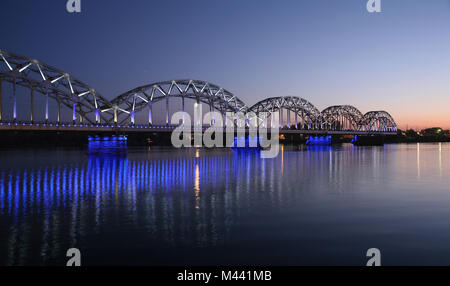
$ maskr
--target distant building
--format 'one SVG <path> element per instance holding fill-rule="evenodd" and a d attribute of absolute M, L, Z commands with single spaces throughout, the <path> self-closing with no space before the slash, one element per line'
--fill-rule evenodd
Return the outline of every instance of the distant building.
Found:
<path fill-rule="evenodd" d="M 422 130 L 421 133 L 425 136 L 429 136 L 444 135 L 444 130 L 442 128 L 438 127 L 432 127 L 434 128 L 430 128 Z"/>

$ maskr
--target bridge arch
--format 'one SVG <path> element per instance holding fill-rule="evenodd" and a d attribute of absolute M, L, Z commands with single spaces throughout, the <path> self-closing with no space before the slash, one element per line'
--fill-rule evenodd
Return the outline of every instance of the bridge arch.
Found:
<path fill-rule="evenodd" d="M 102 114 L 101 110 L 112 105 L 90 86 L 78 80 L 70 74 L 34 59 L 2 50 L 0 50 L 0 121 L 4 120 L 1 99 L 2 83 L 5 82 L 12 84 L 13 110 L 13 121 L 17 121 L 17 96 L 16 91 L 18 86 L 24 87 L 30 91 L 30 120 L 32 123 L 35 119 L 34 102 L 35 93 L 40 94 L 45 97 L 46 106 L 45 111 L 45 120 L 49 122 L 49 99 L 57 101 L 57 123 L 61 122 L 61 106 L 64 106 L 71 110 L 71 117 L 74 123 L 79 120 L 82 122 L 85 120 L 90 123 L 101 123 L 102 121 L 109 122 L 109 117 L 108 113 Z"/>
<path fill-rule="evenodd" d="M 248 110 L 252 112 L 261 120 L 267 120 L 272 118 L 272 114 L 279 111 L 280 117 L 280 126 L 284 127 L 283 116 L 283 110 L 287 110 L 286 126 L 291 127 L 291 112 L 293 112 L 294 118 L 295 128 L 306 129 L 318 129 L 318 120 L 320 116 L 320 111 L 315 106 L 305 99 L 293 96 L 289 96 L 285 97 L 274 97 L 265 99 L 255 104 Z"/>
<path fill-rule="evenodd" d="M 361 121 L 363 117 L 363 113 L 356 108 L 350 105 L 340 105 L 338 106 L 333 106 L 329 107 L 322 111 L 321 116 L 321 128 L 329 130 L 358 130 Z"/>
<path fill-rule="evenodd" d="M 68 115 L 73 123 L 86 121 L 91 124 L 114 123 L 122 125 L 127 122 L 134 126 L 136 113 L 148 109 L 148 123 L 153 125 L 152 112 L 152 104 L 165 101 L 166 108 L 165 121 L 169 125 L 169 98 L 180 98 L 182 102 L 182 110 L 185 111 L 185 99 L 195 100 L 194 108 L 202 104 L 209 106 L 210 111 L 217 110 L 223 115 L 228 112 L 247 114 L 247 120 L 256 119 L 264 122 L 276 112 L 281 114 L 281 128 L 285 125 L 292 128 L 307 130 L 339 130 L 392 132 L 397 130 L 397 126 L 392 116 L 387 111 L 371 111 L 364 115 L 356 108 L 349 105 L 331 106 L 320 112 L 315 106 L 305 99 L 293 96 L 267 98 L 257 103 L 250 108 L 234 94 L 219 86 L 205 81 L 184 79 L 158 82 L 135 88 L 109 101 L 91 87 L 65 72 L 34 59 L 26 57 L 6 51 L 0 49 L 0 121 L 4 121 L 2 101 L 2 83 L 9 83 L 12 87 L 11 97 L 13 104 L 8 107 L 14 121 L 18 120 L 16 91 L 17 87 L 28 89 L 30 93 L 30 111 L 27 122 L 35 120 L 34 99 L 36 94 L 41 94 L 45 102 L 45 122 L 50 121 L 49 114 L 49 99 L 57 102 L 57 123 L 61 122 L 61 106 L 65 107 Z M 283 112 L 287 112 L 286 121 L 283 123 Z M 294 117 L 292 122 L 292 112 Z"/>
<path fill-rule="evenodd" d="M 394 119 L 388 112 L 384 111 L 370 111 L 365 114 L 362 119 L 360 125 L 360 130 L 370 132 L 393 132 L 397 131 L 397 125 Z"/>
<path fill-rule="evenodd" d="M 238 112 L 246 113 L 248 108 L 237 96 L 225 89 L 217 85 L 205 81 L 195 80 L 172 80 L 170 81 L 158 82 L 136 88 L 125 93 L 117 97 L 111 101 L 112 106 L 109 110 L 114 111 L 114 122 L 121 124 L 129 121 L 131 125 L 135 123 L 135 113 L 148 109 L 148 123 L 153 125 L 152 109 L 154 104 L 161 101 L 165 102 L 165 119 L 167 126 L 170 122 L 169 105 L 169 98 L 181 98 L 181 110 L 185 112 L 185 99 L 190 99 L 195 101 L 194 109 L 202 103 L 208 105 L 211 111 L 219 111 L 223 116 L 227 112 L 239 113 Z"/>

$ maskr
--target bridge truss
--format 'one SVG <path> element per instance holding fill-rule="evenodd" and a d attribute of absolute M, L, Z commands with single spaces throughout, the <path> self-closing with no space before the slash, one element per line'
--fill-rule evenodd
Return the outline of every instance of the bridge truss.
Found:
<path fill-rule="evenodd" d="M 195 80 L 174 80 L 154 83 L 136 88 L 122 94 L 109 101 L 90 86 L 78 80 L 74 76 L 34 59 L 0 50 L 0 122 L 17 122 L 17 97 L 16 93 L 17 85 L 29 90 L 30 107 L 28 120 L 24 123 L 33 124 L 35 120 L 35 95 L 42 96 L 45 100 L 45 121 L 57 124 L 62 124 L 61 106 L 66 106 L 71 113 L 72 124 L 106 125 L 117 126 L 134 126 L 136 122 L 136 115 L 139 111 L 148 113 L 148 126 L 155 125 L 152 111 L 154 103 L 163 103 L 165 107 L 165 124 L 170 126 L 169 98 L 178 98 L 181 102 L 181 111 L 185 111 L 186 100 L 194 101 L 194 110 L 202 105 L 209 105 L 209 111 L 215 111 L 224 116 L 229 112 L 246 114 L 247 122 L 255 119 L 258 125 L 273 126 L 274 113 L 278 113 L 280 120 L 280 128 L 299 130 L 307 130 L 375 132 L 397 132 L 397 126 L 392 116 L 385 111 L 371 111 L 364 114 L 355 107 L 348 105 L 332 106 L 325 109 L 321 112 L 312 104 L 303 98 L 292 96 L 267 98 L 249 107 L 235 95 L 222 87 L 205 81 Z M 12 106 L 8 106 L 12 112 L 12 118 L 7 119 L 3 116 L 2 83 L 8 83 L 12 85 Z M 54 100 L 57 104 L 57 118 L 55 123 L 49 117 L 49 100 Z M 216 122 L 212 118 L 211 126 Z"/>
<path fill-rule="evenodd" d="M 281 129 L 285 126 L 291 128 L 291 111 L 294 117 L 292 124 L 295 123 L 295 129 L 299 128 L 307 130 L 310 129 L 317 129 L 319 124 L 320 112 L 317 108 L 308 101 L 302 98 L 290 96 L 288 97 L 276 97 L 265 99 L 252 106 L 249 110 L 254 113 L 259 121 L 259 124 L 269 122 L 271 127 L 274 124 L 272 115 L 277 111 L 279 114 L 279 122 Z M 287 116 L 286 125 L 284 125 L 284 110 L 286 110 Z"/>
<path fill-rule="evenodd" d="M 361 122 L 364 116 L 358 109 L 352 106 L 348 105 L 344 105 L 340 106 L 333 106 L 329 107 L 322 111 L 320 120 L 321 122 L 321 128 L 332 130 L 359 130 Z"/>
<path fill-rule="evenodd" d="M 78 120 L 82 122 L 86 120 L 91 123 L 99 123 L 103 120 L 108 121 L 107 117 L 100 113 L 100 109 L 110 105 L 109 101 L 104 98 L 92 88 L 86 84 L 78 80 L 69 74 L 39 61 L 5 51 L 0 50 L 0 120 L 3 120 L 3 108 L 1 98 L 2 81 L 12 84 L 13 88 L 13 113 L 13 121 L 17 121 L 17 86 L 21 86 L 30 90 L 30 123 L 35 120 L 34 100 L 36 93 L 45 97 L 46 106 L 45 111 L 45 120 L 49 121 L 49 99 L 57 101 L 57 122 L 61 122 L 61 104 L 72 110 L 72 118 L 74 122 Z"/>
<path fill-rule="evenodd" d="M 155 83 L 136 88 L 123 94 L 112 100 L 114 115 L 114 123 L 124 124 L 129 121 L 131 124 L 135 124 L 135 114 L 140 111 L 148 109 L 148 123 L 153 124 L 152 110 L 153 104 L 161 101 L 165 101 L 165 121 L 166 125 L 170 125 L 169 98 L 179 98 L 181 101 L 181 111 L 186 111 L 185 104 L 186 99 L 195 101 L 194 107 L 199 108 L 202 103 L 209 106 L 209 112 L 217 111 L 225 118 L 226 112 L 239 113 L 246 113 L 247 107 L 240 99 L 230 92 L 216 85 L 204 81 L 194 80 L 174 80 Z"/>

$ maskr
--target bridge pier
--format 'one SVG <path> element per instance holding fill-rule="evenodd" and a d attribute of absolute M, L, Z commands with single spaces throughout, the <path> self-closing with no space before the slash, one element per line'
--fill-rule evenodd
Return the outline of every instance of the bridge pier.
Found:
<path fill-rule="evenodd" d="M 354 136 L 352 143 L 357 146 L 380 146 L 384 145 L 384 141 L 385 137 L 381 135 L 367 135 L 365 136 Z"/>

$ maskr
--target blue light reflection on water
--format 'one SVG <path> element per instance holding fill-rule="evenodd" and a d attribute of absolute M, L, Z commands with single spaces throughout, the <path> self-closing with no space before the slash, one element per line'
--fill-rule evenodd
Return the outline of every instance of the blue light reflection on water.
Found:
<path fill-rule="evenodd" d="M 376 242 L 389 252 L 412 250 L 404 242 L 406 236 L 415 247 L 431 243 L 437 250 L 450 253 L 445 242 L 450 236 L 445 223 L 450 215 L 443 207 L 450 199 L 447 193 L 450 145 L 405 145 L 378 147 L 357 147 L 349 144 L 344 146 L 308 146 L 300 150 L 282 149 L 280 156 L 272 160 L 261 160 L 257 150 L 129 150 L 126 156 L 85 155 L 82 151 L 45 151 L 7 153 L 0 167 L 0 225 L 5 232 L 0 241 L 0 263 L 10 265 L 35 264 L 60 264 L 64 262 L 66 249 L 75 246 L 85 249 L 96 259 L 93 263 L 117 263 L 134 261 L 138 264 L 182 263 L 191 260 L 203 264 L 209 261 L 250 263 L 299 264 L 311 262 L 321 264 L 340 264 L 329 256 L 345 254 L 343 263 L 356 263 L 359 249 Z M 107 255 L 109 248 L 119 246 L 128 252 L 116 259 L 113 254 Z M 181 250 L 193 255 L 183 259 L 171 254 L 171 250 Z M 416 257 L 428 257 L 421 251 Z M 236 246 L 242 256 L 232 250 Z M 427 261 L 437 261 L 430 255 Z M 321 252 L 318 257 L 313 250 Z M 159 253 L 165 248 L 168 253 Z"/>
<path fill-rule="evenodd" d="M 308 145 L 331 145 L 332 141 L 332 136 L 310 136 L 306 143 Z"/>
<path fill-rule="evenodd" d="M 118 136 L 112 135 L 114 136 L 88 136 L 88 154 L 95 155 L 115 155 L 122 154 L 126 153 L 127 149 L 127 136 Z"/>

